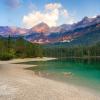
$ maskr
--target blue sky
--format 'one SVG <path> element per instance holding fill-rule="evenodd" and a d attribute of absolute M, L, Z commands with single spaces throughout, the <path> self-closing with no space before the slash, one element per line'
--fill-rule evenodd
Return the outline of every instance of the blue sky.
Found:
<path fill-rule="evenodd" d="M 30 28 L 35 25 L 41 22 L 45 22 L 46 23 L 50 26 L 56 26 L 64 23 L 69 24 L 76 22 L 80 20 L 85 16 L 91 17 L 100 14 L 100 0 L 0 0 L 0 26 L 16 26 Z"/>

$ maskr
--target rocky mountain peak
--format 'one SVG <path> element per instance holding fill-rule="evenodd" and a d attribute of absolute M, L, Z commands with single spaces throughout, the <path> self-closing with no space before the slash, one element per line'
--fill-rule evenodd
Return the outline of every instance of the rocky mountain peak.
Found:
<path fill-rule="evenodd" d="M 39 33 L 48 33 L 50 28 L 49 27 L 46 23 L 42 22 L 40 23 L 32 28 L 31 27 L 31 31 Z"/>

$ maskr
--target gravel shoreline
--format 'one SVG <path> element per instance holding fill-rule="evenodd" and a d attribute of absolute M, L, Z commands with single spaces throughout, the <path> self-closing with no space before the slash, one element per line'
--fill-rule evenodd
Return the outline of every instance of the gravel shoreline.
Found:
<path fill-rule="evenodd" d="M 23 69 L 29 67 L 35 66 L 37 65 L 32 65 L 16 64 L 12 64 L 14 63 L 30 61 L 43 61 L 52 60 L 55 58 L 33 58 L 29 58 L 27 59 L 19 59 L 8 61 L 0 61 L 0 100 L 100 100 L 100 95 L 95 94 L 91 91 L 89 91 L 80 87 L 71 85 L 69 84 L 62 83 L 51 80 L 36 76 L 33 71 Z"/>

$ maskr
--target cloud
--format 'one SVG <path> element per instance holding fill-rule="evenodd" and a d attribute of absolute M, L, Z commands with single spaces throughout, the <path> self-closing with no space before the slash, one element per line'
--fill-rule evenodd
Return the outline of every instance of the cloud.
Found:
<path fill-rule="evenodd" d="M 4 4 L 8 7 L 12 9 L 16 9 L 17 8 L 21 5 L 22 1 L 23 0 L 4 0 Z"/>
<path fill-rule="evenodd" d="M 50 10 L 62 8 L 62 5 L 58 3 L 53 3 L 55 4 L 51 3 L 46 5 L 45 4 L 45 9 Z"/>
<path fill-rule="evenodd" d="M 74 22 L 74 18 L 70 16 L 69 11 L 68 13 L 67 9 L 63 8 L 63 6 L 59 3 L 49 3 L 51 4 L 46 4 L 43 11 L 42 12 L 38 10 L 34 11 L 33 11 L 27 15 L 24 15 L 23 18 L 23 23 L 24 27 L 29 28 L 30 28 L 37 24 L 42 22 L 47 23 L 50 27 L 59 25 L 60 24 L 66 23 L 69 24 Z"/>

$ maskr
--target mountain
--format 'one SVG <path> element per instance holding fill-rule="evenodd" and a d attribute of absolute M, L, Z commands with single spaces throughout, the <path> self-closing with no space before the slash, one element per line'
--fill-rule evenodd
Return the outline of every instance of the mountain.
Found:
<path fill-rule="evenodd" d="M 73 29 L 80 28 L 88 26 L 95 24 L 100 23 L 100 15 L 97 16 L 93 18 L 84 17 L 82 20 L 74 24 L 73 25 Z"/>
<path fill-rule="evenodd" d="M 34 33 L 32 32 L 37 33 L 44 33 L 45 35 L 49 33 L 49 26 L 45 23 L 43 22 L 35 26 L 30 29 L 29 33 Z"/>
<path fill-rule="evenodd" d="M 56 32 L 62 32 L 60 33 L 67 31 L 74 30 L 78 28 L 87 27 L 87 26 L 95 24 L 100 23 L 100 15 L 97 16 L 93 18 L 84 17 L 82 20 L 76 23 L 72 24 L 64 24 L 57 27 L 51 27 L 49 32 L 53 33 Z"/>
<path fill-rule="evenodd" d="M 93 24 L 95 25 L 91 25 L 87 27 L 83 28 L 79 28 L 73 31 L 70 31 L 68 35 L 65 34 L 67 33 L 63 34 L 62 38 L 66 37 L 67 35 L 67 37 L 70 36 L 71 38 L 72 39 L 68 39 L 67 41 L 67 38 L 65 42 L 65 40 L 56 42 L 55 43 L 51 43 L 44 45 L 47 47 L 60 47 L 61 46 L 66 47 L 81 46 L 90 46 L 99 42 L 100 42 L 100 24 Z"/>
<path fill-rule="evenodd" d="M 0 36 L 4 37 L 8 37 L 10 34 L 10 36 L 15 37 L 22 36 L 24 39 L 29 41 L 33 43 L 46 44 L 54 44 L 58 43 L 57 44 L 61 43 L 64 44 L 62 43 L 70 44 L 70 43 L 74 44 L 79 42 L 80 43 L 79 39 L 83 40 L 82 43 L 86 41 L 87 38 L 89 40 L 87 40 L 90 44 L 90 39 L 88 38 L 92 38 L 91 40 L 91 44 L 93 40 L 94 41 L 99 41 L 100 39 L 100 15 L 97 16 L 93 18 L 84 17 L 82 20 L 76 23 L 72 24 L 65 24 L 55 27 L 50 27 L 45 23 L 43 22 L 35 26 L 30 29 L 21 28 L 17 27 L 1 26 L 0 29 Z M 93 38 L 94 36 L 95 38 L 94 40 Z M 74 41 L 78 40 L 77 41 L 77 42 Z M 97 36 L 97 40 L 96 38 Z M 86 38 L 83 38 L 84 37 Z"/>
<path fill-rule="evenodd" d="M 51 28 L 52 32 L 47 36 L 43 36 L 42 34 L 42 36 L 38 35 L 35 39 L 31 39 L 31 42 L 39 43 L 43 44 L 54 43 L 60 42 L 65 43 L 63 42 L 68 42 L 68 43 L 79 37 L 81 37 L 87 33 L 91 33 L 93 30 L 94 28 L 94 34 L 96 29 L 97 30 L 100 31 L 100 16 L 96 16 L 98 17 L 92 18 L 84 17 L 80 22 L 76 23 L 75 23 L 72 25 L 68 25 L 64 24 L 58 27 L 55 27 Z M 98 34 L 100 34 L 99 32 Z M 50 30 L 49 31 L 50 33 Z"/>
<path fill-rule="evenodd" d="M 50 33 L 59 32 L 63 32 L 68 31 L 72 29 L 72 25 L 70 24 L 65 24 L 61 25 L 57 27 L 51 27 L 49 31 Z"/>
<path fill-rule="evenodd" d="M 0 35 L 6 37 L 10 35 L 10 36 L 14 36 L 24 34 L 28 32 L 28 29 L 15 27 L 4 26 L 0 26 Z"/>

